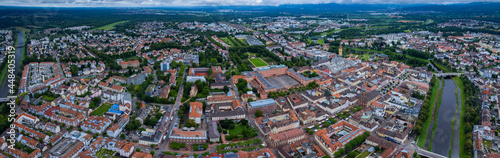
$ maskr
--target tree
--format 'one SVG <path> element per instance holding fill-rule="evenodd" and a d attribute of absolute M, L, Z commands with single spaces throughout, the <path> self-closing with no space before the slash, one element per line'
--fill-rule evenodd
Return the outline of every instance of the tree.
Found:
<path fill-rule="evenodd" d="M 188 119 L 185 125 L 187 127 L 196 127 L 197 125 L 194 119 Z"/>
<path fill-rule="evenodd" d="M 256 110 L 255 115 L 254 113 L 255 117 L 260 118 L 258 117 L 263 117 L 263 112 L 260 110 Z"/>
<path fill-rule="evenodd" d="M 254 101 L 253 98 L 249 98 L 248 97 L 247 102 L 253 102 Z"/>
<path fill-rule="evenodd" d="M 235 126 L 233 120 L 230 120 L 226 118 L 226 119 L 219 121 L 220 126 L 225 129 L 234 129 Z"/>
<path fill-rule="evenodd" d="M 199 149 L 199 145 L 198 144 L 194 144 L 192 145 L 193 151 L 198 151 Z"/>
<path fill-rule="evenodd" d="M 239 122 L 239 124 L 246 126 L 248 125 L 248 120 L 244 119 L 241 119 Z"/>
<path fill-rule="evenodd" d="M 150 147 L 153 148 L 155 147 L 155 144 L 151 144 Z"/>
<path fill-rule="evenodd" d="M 154 151 L 150 151 L 150 154 L 153 155 L 156 153 Z"/>
<path fill-rule="evenodd" d="M 120 137 L 121 139 L 125 139 L 126 138 L 125 134 L 121 134 Z"/>

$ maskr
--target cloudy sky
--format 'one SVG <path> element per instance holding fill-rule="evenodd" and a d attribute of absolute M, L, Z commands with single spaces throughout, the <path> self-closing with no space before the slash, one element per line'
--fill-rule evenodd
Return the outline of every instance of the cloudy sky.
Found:
<path fill-rule="evenodd" d="M 285 4 L 307 4 L 330 3 L 339 3 L 350 4 L 354 3 L 359 4 L 384 4 L 388 3 L 397 4 L 451 4 L 458 3 L 481 2 L 499 2 L 500 0 L 0 0 L 0 5 L 7 6 L 27 6 L 50 7 L 152 7 L 185 6 L 217 6 L 240 5 L 268 5 L 275 6 Z"/>

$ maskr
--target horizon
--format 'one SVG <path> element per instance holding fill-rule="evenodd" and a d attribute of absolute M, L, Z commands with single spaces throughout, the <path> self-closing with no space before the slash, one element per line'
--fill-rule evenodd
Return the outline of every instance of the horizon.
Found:
<path fill-rule="evenodd" d="M 238 1 L 226 0 L 222 1 L 214 0 L 206 0 L 202 1 L 190 0 L 186 1 L 178 0 L 167 1 L 159 0 L 135 1 L 137 0 L 102 0 L 98 1 L 86 0 L 88 1 L 80 0 L 69 0 L 74 2 L 69 3 L 68 0 L 56 0 L 37 2 L 30 2 L 33 0 L 10 0 L 0 3 L 0 7 L 18 7 L 41 8 L 184 8 L 207 7 L 252 7 L 263 6 L 276 7 L 290 5 L 324 5 L 328 4 L 347 5 L 400 5 L 404 6 L 419 5 L 453 5 L 460 4 L 483 3 L 500 3 L 500 1 L 492 0 L 441 0 L 437 1 L 419 0 L 408 2 L 404 0 L 390 0 L 386 1 L 378 0 L 373 0 L 368 2 L 359 0 L 314 0 L 305 2 L 304 0 L 293 0 L 286 3 L 282 3 L 278 0 L 272 0 L 265 2 L 262 0 L 248 0 Z"/>

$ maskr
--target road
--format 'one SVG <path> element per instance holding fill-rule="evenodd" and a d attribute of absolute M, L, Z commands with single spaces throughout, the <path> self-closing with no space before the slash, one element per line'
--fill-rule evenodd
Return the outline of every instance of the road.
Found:
<path fill-rule="evenodd" d="M 24 45 L 24 35 L 23 31 L 19 31 L 17 36 L 17 40 L 15 52 L 15 63 L 14 74 L 18 75 L 17 74 L 18 71 L 22 70 L 22 68 L 20 68 L 21 60 L 23 55 Z M 4 75 L 3 79 L 0 83 L 0 98 L 5 98 L 8 96 L 13 95 L 9 93 L 9 91 L 10 89 L 8 85 L 8 77 L 6 77 L 7 76 L 9 72 L 7 71 L 5 76 Z"/>
<path fill-rule="evenodd" d="M 415 151 L 420 155 L 431 158 L 447 158 L 447 157 L 431 152 L 427 150 L 422 149 L 414 144 L 415 143 L 410 143 L 410 141 L 407 142 L 398 146 L 409 151 Z M 410 139 L 408 140 L 412 140 L 414 139 Z M 417 142 L 416 140 L 415 142 Z"/>
<path fill-rule="evenodd" d="M 177 112 L 179 108 L 181 105 L 181 101 L 183 93 L 184 77 L 185 79 L 186 75 L 187 69 L 184 70 L 184 74 L 182 77 L 181 85 L 179 85 L 179 89 L 175 104 L 173 106 L 173 110 L 172 119 L 167 131 L 166 135 L 166 139 L 160 144 L 159 148 L 160 149 L 155 151 L 163 152 L 168 150 L 168 145 L 167 147 L 169 136 L 169 132 L 173 130 L 176 123 L 178 123 Z M 181 152 L 183 151 L 178 151 Z"/>

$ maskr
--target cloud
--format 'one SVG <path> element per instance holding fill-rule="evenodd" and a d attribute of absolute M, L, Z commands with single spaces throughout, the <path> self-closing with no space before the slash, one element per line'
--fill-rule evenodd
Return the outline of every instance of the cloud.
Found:
<path fill-rule="evenodd" d="M 50 7 L 160 7 L 183 6 L 219 6 L 242 5 L 253 5 L 257 6 L 262 5 L 268 5 L 273 6 L 287 4 L 309 4 L 332 3 L 339 3 L 350 4 L 354 3 L 359 4 L 428 4 L 448 4 L 459 3 L 482 2 L 487 1 L 494 2 L 499 0 L 410 0 L 412 1 L 404 0 L 0 0 L 2 5 L 9 6 L 27 6 Z"/>

